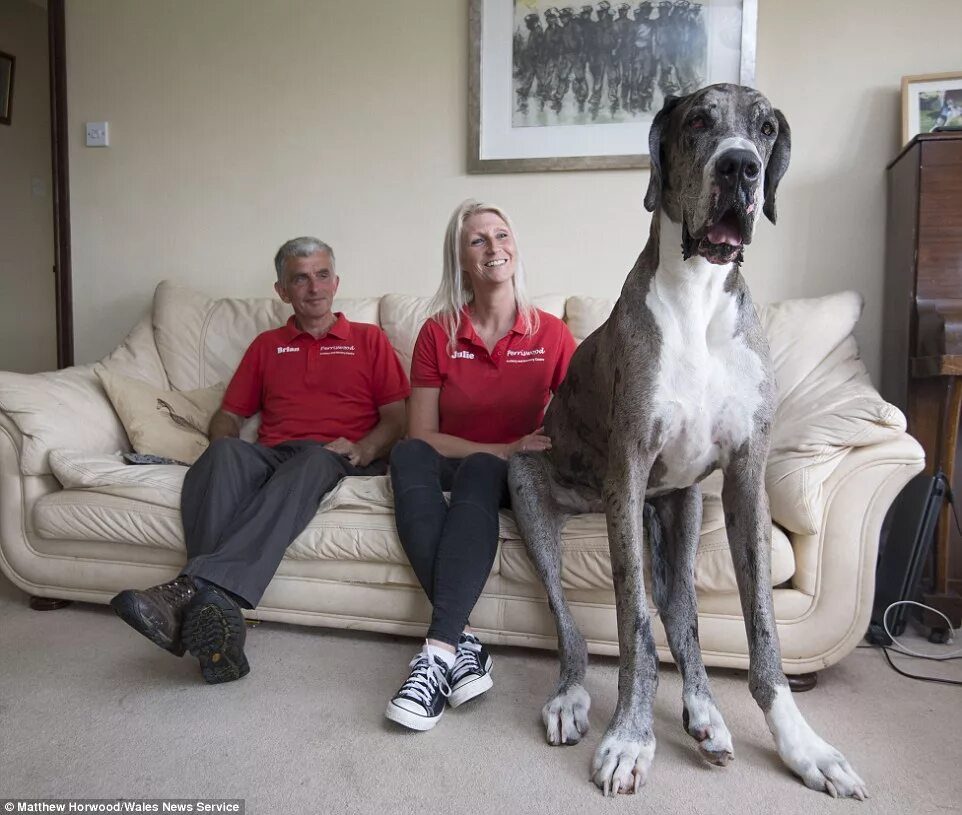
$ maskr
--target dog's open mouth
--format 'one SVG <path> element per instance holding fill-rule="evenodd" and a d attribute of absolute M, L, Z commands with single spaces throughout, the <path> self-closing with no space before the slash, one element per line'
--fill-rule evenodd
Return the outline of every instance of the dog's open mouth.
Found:
<path fill-rule="evenodd" d="M 701 235 L 692 235 L 685 224 L 683 231 L 683 249 L 685 260 L 694 255 L 699 255 L 714 264 L 727 264 L 733 262 L 741 262 L 743 249 L 745 244 L 745 236 L 749 233 L 747 227 L 747 217 L 739 213 L 734 206 L 721 213 L 717 220 L 708 223 L 699 231 Z"/>

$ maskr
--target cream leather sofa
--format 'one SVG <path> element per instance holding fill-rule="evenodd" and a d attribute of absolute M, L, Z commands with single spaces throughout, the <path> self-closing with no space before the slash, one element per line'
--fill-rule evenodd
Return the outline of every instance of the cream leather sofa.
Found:
<path fill-rule="evenodd" d="M 157 288 L 151 310 L 113 353 L 98 363 L 35 376 L 0 372 L 0 568 L 17 586 L 34 596 L 103 603 L 122 588 L 150 586 L 173 577 L 185 558 L 178 502 L 184 467 L 123 465 L 119 453 L 131 450 L 127 436 L 96 376 L 98 366 L 171 390 L 192 390 L 228 380 L 248 342 L 259 332 L 285 321 L 288 308 L 276 300 L 212 299 L 165 281 Z M 906 482 L 923 468 L 923 450 L 905 431 L 903 415 L 880 398 L 870 383 L 851 333 L 862 307 L 858 295 L 850 292 L 813 300 L 787 301 L 758 309 L 771 344 L 780 399 L 767 478 L 774 524 L 772 581 L 785 670 L 790 674 L 811 673 L 842 659 L 861 639 L 870 616 L 879 530 L 887 509 Z M 293 543 L 253 617 L 265 620 L 423 636 L 430 610 L 397 540 L 388 478 L 348 478 L 324 502 L 310 526 Z M 555 646 L 553 621 L 538 579 L 508 512 L 502 514 L 500 552 L 471 621 L 486 642 L 547 648 Z M 720 507 L 718 474 L 705 484 L 704 526 L 696 570 L 701 644 L 709 665 L 747 668 L 747 644 Z M 617 654 L 616 620 L 603 515 L 572 518 L 565 528 L 564 584 L 592 653 Z M 383 326 L 406 367 L 427 306 L 425 297 L 387 296 L 337 302 L 349 318 Z M 559 295 L 537 298 L 539 307 L 565 318 L 579 342 L 607 317 L 612 301 Z M 660 624 L 655 625 L 660 657 L 670 659 Z"/>

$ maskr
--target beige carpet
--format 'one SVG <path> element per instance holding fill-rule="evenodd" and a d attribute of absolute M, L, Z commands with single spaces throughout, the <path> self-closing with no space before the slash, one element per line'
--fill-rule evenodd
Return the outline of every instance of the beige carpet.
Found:
<path fill-rule="evenodd" d="M 402 679 L 416 642 L 384 636 L 266 624 L 250 630 L 247 650 L 253 673 L 239 682 L 221 686 L 203 685 L 194 660 L 175 658 L 133 633 L 105 607 L 75 604 L 57 612 L 31 612 L 25 596 L 0 577 L 0 797 L 225 797 L 246 799 L 247 813 L 552 813 L 836 813 L 962 813 L 962 688 L 914 682 L 894 674 L 874 650 L 860 650 L 822 675 L 817 690 L 796 697 L 814 729 L 842 750 L 867 782 L 873 797 L 868 802 L 838 801 L 807 790 L 779 764 L 762 716 L 748 695 L 744 673 L 712 670 L 713 689 L 735 739 L 736 761 L 726 769 L 704 765 L 680 724 L 680 680 L 673 668 L 664 665 L 656 705 L 658 749 L 651 781 L 636 799 L 606 800 L 587 779 L 590 757 L 616 702 L 616 661 L 595 658 L 586 683 L 592 695 L 591 732 L 580 746 L 553 749 L 544 743 L 538 711 L 557 674 L 554 654 L 495 648 L 495 688 L 484 697 L 446 714 L 435 730 L 425 734 L 404 733 L 382 718 L 383 706 Z M 962 660 L 941 665 L 902 659 L 910 670 L 937 672 L 962 680 Z"/>

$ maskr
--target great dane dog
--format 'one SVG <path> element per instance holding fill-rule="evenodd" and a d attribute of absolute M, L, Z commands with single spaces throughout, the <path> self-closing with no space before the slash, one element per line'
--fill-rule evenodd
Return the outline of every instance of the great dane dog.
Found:
<path fill-rule="evenodd" d="M 782 760 L 812 789 L 863 799 L 866 787 L 842 754 L 812 731 L 797 708 L 781 666 L 770 582 L 771 521 L 764 481 L 775 403 L 774 377 L 767 342 L 738 266 L 761 213 L 776 220 L 776 189 L 789 164 L 790 132 L 786 119 L 760 92 L 728 83 L 705 88 L 683 98 L 668 97 L 650 130 L 651 175 L 644 206 L 653 213 L 648 243 L 629 274 L 609 319 L 581 344 L 546 415 L 545 430 L 554 445 L 548 453 L 518 454 L 510 460 L 509 481 L 514 510 L 530 556 L 540 572 L 558 628 L 561 681 L 542 711 L 550 744 L 576 744 L 587 730 L 590 700 L 584 686 L 588 651 L 562 591 L 560 531 L 568 514 L 605 511 L 616 602 L 620 657 L 618 704 L 592 763 L 592 780 L 607 794 L 635 792 L 647 780 L 654 754 L 653 705 L 659 675 L 643 576 L 643 538 L 649 541 L 653 598 L 683 680 L 683 724 L 709 762 L 724 766 L 734 757 L 731 736 L 711 693 L 699 646 L 693 569 L 703 513 L 699 481 L 719 467 L 724 473 L 723 501 L 727 530 L 750 648 L 749 689 L 764 713 Z"/>

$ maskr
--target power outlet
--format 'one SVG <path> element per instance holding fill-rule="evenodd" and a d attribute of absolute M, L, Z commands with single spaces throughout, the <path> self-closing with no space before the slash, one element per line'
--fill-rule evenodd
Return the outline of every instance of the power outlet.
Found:
<path fill-rule="evenodd" d="M 87 122 L 85 125 L 85 144 L 89 147 L 109 147 L 109 126 L 108 122 Z"/>

